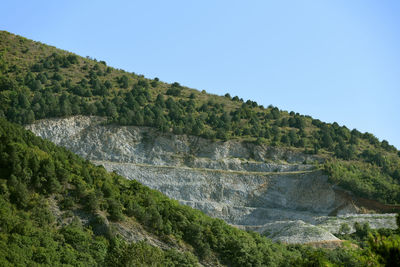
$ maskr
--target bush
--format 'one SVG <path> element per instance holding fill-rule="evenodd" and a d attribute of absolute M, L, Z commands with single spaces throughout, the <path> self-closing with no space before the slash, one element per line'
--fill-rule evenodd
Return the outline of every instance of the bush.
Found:
<path fill-rule="evenodd" d="M 114 199 L 109 199 L 107 200 L 108 206 L 107 210 L 109 214 L 109 219 L 115 221 L 122 221 L 124 218 L 123 214 L 122 209 L 123 208 L 120 202 Z"/>

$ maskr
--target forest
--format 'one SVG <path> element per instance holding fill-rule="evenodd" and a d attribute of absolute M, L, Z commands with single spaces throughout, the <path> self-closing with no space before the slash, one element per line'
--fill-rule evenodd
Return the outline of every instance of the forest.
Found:
<path fill-rule="evenodd" d="M 44 265 L 48 266 L 135 266 L 139 263 L 149 266 L 196 266 L 200 262 L 214 265 L 245 266 L 373 266 L 389 264 L 399 258 L 399 231 L 375 231 L 361 225 L 355 235 L 343 234 L 343 238 L 359 244 L 357 248 L 350 245 L 332 250 L 311 248 L 307 246 L 278 244 L 256 233 L 239 230 L 170 199 L 158 192 L 94 165 L 67 150 L 35 136 L 20 126 L 45 118 L 79 115 L 91 115 L 107 117 L 107 123 L 156 127 L 161 132 L 195 135 L 214 140 L 238 139 L 262 145 L 284 147 L 326 157 L 326 162 L 320 166 L 330 177 L 331 182 L 337 184 L 359 196 L 391 204 L 400 203 L 400 152 L 386 141 L 379 141 L 374 135 L 349 129 L 336 123 L 329 124 L 298 113 L 284 111 L 272 106 L 264 107 L 251 100 L 245 101 L 237 96 L 217 96 L 185 87 L 176 82 L 171 84 L 107 66 L 106 62 L 80 56 L 1 31 L 0 38 L 0 266 Z M 130 243 L 122 237 L 110 222 L 130 224 L 137 223 L 172 247 L 163 249 L 144 242 Z M 82 213 L 89 219 L 83 222 Z"/>
<path fill-rule="evenodd" d="M 350 266 L 359 266 L 384 264 L 400 257 L 400 235 L 395 231 L 378 232 L 368 229 L 364 232 L 355 234 L 363 244 L 363 249 L 345 248 L 338 248 L 334 250 L 316 249 L 307 246 L 278 244 L 256 233 L 243 231 L 230 226 L 221 220 L 208 217 L 199 211 L 180 204 L 157 191 L 144 186 L 134 180 L 128 180 L 114 173 L 108 173 L 102 166 L 96 166 L 63 148 L 57 146 L 36 136 L 19 126 L 0 118 L 0 174 L 0 266 L 22 266 L 36 264 L 55 266 L 61 265 L 68 266 L 84 265 L 97 266 L 134 266 L 138 263 L 144 263 L 150 266 L 196 266 L 198 262 L 220 263 L 233 266 L 324 266 L 328 263 Z M 175 248 L 164 250 L 150 245 L 144 242 L 130 243 L 123 239 L 105 220 L 115 222 L 137 222 L 169 244 L 183 244 L 187 251 L 180 251 Z M 83 213 L 90 218 L 85 225 L 79 217 Z"/>
<path fill-rule="evenodd" d="M 214 140 L 238 139 L 262 145 L 286 147 L 312 154 L 319 154 L 329 159 L 329 164 L 321 167 L 332 177 L 331 181 L 338 184 L 359 196 L 374 199 L 384 203 L 400 204 L 400 152 L 385 140 L 379 141 L 372 133 L 362 133 L 355 129 L 351 130 L 336 123 L 329 124 L 298 113 L 285 111 L 273 106 L 264 107 L 251 100 L 245 101 L 237 96 L 231 97 L 228 92 L 225 96 L 218 96 L 185 87 L 176 82 L 169 84 L 162 82 L 158 78 L 148 79 L 141 75 L 127 72 L 107 66 L 106 62 L 82 57 L 2 31 L 0 46 L 0 117 L 4 117 L 9 121 L 25 125 L 44 118 L 61 117 L 76 115 L 93 115 L 107 117 L 109 123 L 155 127 L 162 132 L 194 135 Z"/>

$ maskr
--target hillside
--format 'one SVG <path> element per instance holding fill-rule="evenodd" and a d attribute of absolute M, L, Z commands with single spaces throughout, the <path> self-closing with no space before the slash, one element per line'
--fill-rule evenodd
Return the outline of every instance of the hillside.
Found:
<path fill-rule="evenodd" d="M 400 206 L 382 204 L 372 200 L 368 203 L 344 190 L 328 182 L 328 176 L 315 165 L 325 160 L 317 155 L 310 155 L 282 148 L 243 142 L 238 140 L 214 141 L 194 136 L 160 132 L 153 128 L 140 126 L 125 126 L 104 124 L 106 118 L 98 117 L 73 116 L 67 118 L 43 119 L 25 127 L 38 136 L 50 140 L 91 161 L 130 179 L 136 180 L 153 189 L 158 190 L 173 199 L 200 210 L 209 215 L 241 228 L 253 230 L 279 241 L 290 243 L 328 242 L 337 240 L 338 227 L 331 227 L 345 222 L 341 216 L 352 217 L 349 227 L 355 222 L 368 222 L 371 228 L 387 228 L 396 229 L 395 214 L 373 214 L 365 221 L 364 210 L 381 210 L 385 212 L 392 212 Z M 302 234 L 288 234 L 297 232 Z M 275 234 L 270 236 L 272 230 Z"/>
<path fill-rule="evenodd" d="M 14 35 L 1 30 L 0 35 L 0 116 L 6 117 L 10 121 L 22 124 L 29 124 L 38 119 L 76 115 L 95 115 L 107 117 L 109 123 L 124 125 L 151 126 L 162 132 L 171 132 L 175 134 L 189 134 L 213 140 L 239 140 L 299 151 L 309 154 L 317 154 L 327 159 L 324 169 L 330 176 L 330 181 L 352 191 L 358 196 L 377 200 L 383 203 L 400 203 L 400 152 L 386 141 L 380 141 L 370 133 L 361 133 L 355 129 L 351 130 L 336 123 L 330 124 L 297 113 L 284 111 L 272 106 L 266 108 L 251 100 L 244 102 L 238 97 L 212 95 L 182 86 L 178 83 L 169 84 L 161 82 L 157 78 L 149 79 L 137 74 L 111 68 L 105 62 L 83 57 Z"/>
<path fill-rule="evenodd" d="M 2 174 L 0 181 L 0 266 L 21 266 L 38 264 L 44 266 L 135 266 L 139 265 L 152 266 L 196 266 L 200 264 L 214 266 L 221 264 L 232 266 L 307 266 L 318 263 L 347 264 L 377 264 L 381 256 L 365 257 L 373 252 L 368 246 L 365 250 L 356 249 L 317 250 L 307 247 L 290 247 L 275 243 L 255 233 L 249 233 L 229 226 L 221 220 L 209 218 L 202 213 L 189 207 L 181 205 L 158 192 L 150 189 L 133 180 L 128 180 L 113 173 L 107 173 L 103 167 L 97 167 L 65 149 L 37 137 L 20 127 L 0 119 L 0 170 Z"/>
<path fill-rule="evenodd" d="M 326 216 L 318 217 L 318 234 L 330 237 L 338 247 L 334 250 L 316 249 L 302 245 L 283 245 L 253 232 L 247 232 L 231 226 L 219 219 L 211 218 L 188 206 L 214 211 L 213 217 L 219 217 L 242 228 L 258 231 L 278 241 L 288 242 L 285 235 L 289 234 L 301 239 L 300 233 L 316 232 L 316 228 L 296 219 L 317 221 L 315 217 L 352 209 L 349 200 L 360 199 L 368 208 L 371 203 L 379 210 L 400 202 L 399 177 L 399 152 L 385 141 L 380 142 L 373 135 L 333 124 L 327 124 L 297 113 L 282 111 L 275 107 L 264 108 L 251 101 L 244 102 L 238 97 L 212 95 L 182 86 L 178 83 L 170 84 L 108 67 L 105 62 L 79 56 L 2 31 L 0 38 L 0 266 L 41 265 L 144 266 L 318 266 L 335 265 L 358 266 L 388 264 L 398 257 L 396 230 L 371 230 L 367 224 L 359 226 L 359 217 L 342 217 L 339 221 Z M 369 215 L 364 219 L 388 228 L 387 220 L 394 221 L 394 217 Z M 327 233 L 330 228 L 361 247 L 353 248 Z M 22 124 L 37 134 L 69 149 L 59 147 L 34 135 L 13 123 Z M 340 221 L 357 222 L 347 230 Z M 164 192 L 168 196 L 142 185 L 138 181 Z M 166 196 L 177 198 L 186 205 L 182 205 Z M 281 229 L 297 229 L 295 234 Z M 131 181 L 116 173 L 124 173 Z M 297 221 L 277 221 L 283 218 Z M 88 160 L 107 167 L 96 166 Z M 86 158 L 75 155 L 70 150 Z"/>

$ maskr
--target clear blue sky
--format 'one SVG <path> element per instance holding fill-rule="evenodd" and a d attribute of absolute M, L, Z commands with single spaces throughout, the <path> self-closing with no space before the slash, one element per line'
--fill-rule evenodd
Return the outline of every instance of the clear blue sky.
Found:
<path fill-rule="evenodd" d="M 370 132 L 400 148 L 400 1 L 339 0 L 325 1 L 201 1 L 189 0 L 173 1 L 17 1 L 2 1 L 0 29 L 5 30 L 85 56 L 89 56 L 106 61 L 109 65 L 144 75 L 150 78 L 157 77 L 166 82 L 178 81 L 183 85 L 221 95 L 227 93 L 254 100 L 266 106 L 272 104 L 282 109 L 309 115 L 327 122 L 337 122 L 348 127 Z"/>

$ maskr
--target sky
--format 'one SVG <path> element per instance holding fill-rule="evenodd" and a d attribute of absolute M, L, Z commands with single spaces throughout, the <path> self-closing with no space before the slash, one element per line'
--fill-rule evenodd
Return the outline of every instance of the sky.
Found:
<path fill-rule="evenodd" d="M 24 1 L 2 1 L 0 29 L 79 54 L 106 61 L 108 65 L 151 78 L 157 77 L 166 82 L 178 82 L 182 85 L 220 95 L 228 92 L 233 96 L 237 95 L 245 100 L 250 99 L 266 106 L 271 104 L 281 109 L 311 116 L 326 122 L 336 122 L 349 128 L 372 133 L 381 140 L 386 140 L 400 149 L 400 10 L 400 1 L 341 0 L 329 1 L 266 1 L 205 0 L 135 1 Z"/>

